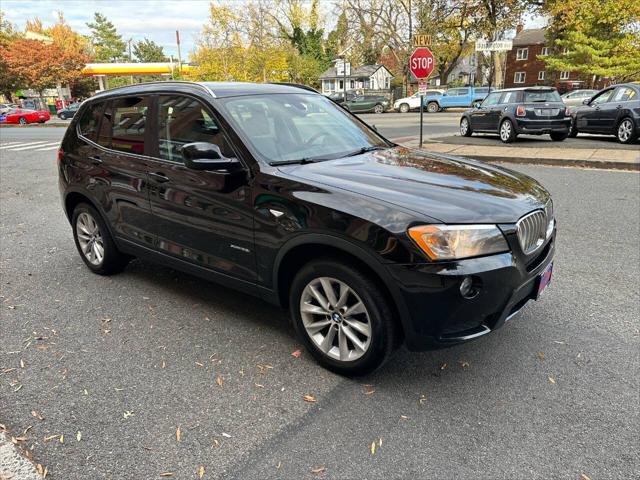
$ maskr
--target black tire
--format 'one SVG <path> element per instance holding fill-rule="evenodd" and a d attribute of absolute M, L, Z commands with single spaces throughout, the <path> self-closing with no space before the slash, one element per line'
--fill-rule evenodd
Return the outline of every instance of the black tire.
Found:
<path fill-rule="evenodd" d="M 312 261 L 302 267 L 293 280 L 289 294 L 289 299 L 292 321 L 297 334 L 312 356 L 324 367 L 339 374 L 350 376 L 365 375 L 377 369 L 387 361 L 399 343 L 399 329 L 394 318 L 393 311 L 386 296 L 374 280 L 364 272 L 342 259 L 328 257 Z M 334 358 L 323 352 L 307 332 L 302 316 L 300 305 L 307 286 L 321 277 L 328 277 L 344 283 L 355 293 L 366 309 L 371 336 L 369 346 L 360 357 L 352 361 L 343 361 Z M 329 329 L 334 328 L 338 330 L 342 325 L 331 320 L 328 313 L 325 319 L 332 322 L 326 326 L 325 337 L 329 334 Z M 330 345 L 339 342 L 339 333 L 335 333 Z M 342 320 L 348 328 L 351 320 Z M 317 318 L 324 322 L 321 313 Z M 355 344 L 351 343 L 355 350 Z"/>
<path fill-rule="evenodd" d="M 572 119 L 569 130 L 568 137 L 573 138 L 577 137 L 577 136 L 579 132 L 578 131 L 575 123 L 575 119 Z"/>
<path fill-rule="evenodd" d="M 473 132 L 469 119 L 466 117 L 462 117 L 461 121 L 460 122 L 460 132 L 462 136 L 468 137 L 472 136 Z M 466 121 L 466 126 L 465 124 Z"/>
<path fill-rule="evenodd" d="M 66 118 L 66 114 L 62 113 L 60 115 L 59 113 L 59 118 L 62 120 L 66 120 L 67 116 Z"/>
<path fill-rule="evenodd" d="M 550 135 L 551 140 L 554 141 L 563 141 L 570 135 L 566 132 L 552 132 Z"/>
<path fill-rule="evenodd" d="M 517 137 L 517 134 L 514 126 L 510 119 L 504 119 L 501 123 L 499 129 L 499 134 L 500 138 L 503 143 L 510 143 L 514 142 Z"/>
<path fill-rule="evenodd" d="M 616 128 L 616 137 L 619 143 L 626 144 L 630 144 L 636 141 L 638 138 L 637 130 L 635 125 L 633 119 L 629 117 L 624 117 L 618 124 Z"/>
<path fill-rule="evenodd" d="M 383 105 L 381 104 L 376 104 L 374 107 L 374 113 L 379 114 L 380 114 L 384 113 L 385 109 Z"/>
<path fill-rule="evenodd" d="M 28 122 L 26 118 L 24 117 L 20 117 L 19 119 L 19 123 L 20 125 L 24 125 L 28 124 Z"/>
<path fill-rule="evenodd" d="M 427 105 L 427 112 L 430 113 L 437 113 L 440 109 L 440 108 L 437 102 L 429 102 Z"/>
<path fill-rule="evenodd" d="M 399 112 L 402 113 L 408 113 L 410 110 L 410 106 L 406 103 L 402 103 L 399 107 Z"/>
<path fill-rule="evenodd" d="M 109 230 L 105 222 L 99 212 L 91 205 L 84 203 L 80 203 L 75 207 L 72 217 L 72 229 L 75 244 L 82 259 L 89 269 L 93 272 L 100 275 L 111 275 L 122 271 L 132 258 L 123 254 L 118 250 L 112 238 Z M 103 258 L 97 263 L 92 263 L 82 249 L 78 233 L 78 219 L 83 214 L 87 214 L 94 220 L 97 225 L 102 242 L 103 252 Z"/>

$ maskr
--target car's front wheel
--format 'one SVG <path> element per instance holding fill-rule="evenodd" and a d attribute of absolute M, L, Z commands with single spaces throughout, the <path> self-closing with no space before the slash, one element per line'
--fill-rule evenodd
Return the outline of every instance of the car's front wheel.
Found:
<path fill-rule="evenodd" d="M 24 117 L 20 117 L 19 120 L 19 124 L 22 125 L 26 125 L 28 122 L 26 118 Z"/>
<path fill-rule="evenodd" d="M 62 113 L 58 115 L 61 120 L 66 120 L 67 116 L 66 118 L 66 114 Z"/>
<path fill-rule="evenodd" d="M 374 107 L 374 113 L 379 114 L 385 113 L 384 112 L 385 110 L 383 105 L 381 104 L 376 104 Z"/>
<path fill-rule="evenodd" d="M 629 118 L 624 118 L 619 124 L 616 132 L 616 136 L 619 142 L 625 144 L 631 143 L 635 141 L 638 137 L 636 131 L 633 121 Z"/>
<path fill-rule="evenodd" d="M 427 112 L 430 113 L 437 113 L 439 110 L 439 106 L 437 102 L 429 102 L 427 106 Z"/>
<path fill-rule="evenodd" d="M 76 246 L 84 262 L 92 272 L 102 275 L 108 275 L 120 272 L 125 268 L 131 258 L 119 252 L 102 217 L 95 208 L 82 202 L 74 210 L 72 218 L 73 234 Z"/>
<path fill-rule="evenodd" d="M 404 103 L 400 105 L 399 109 L 400 113 L 408 113 L 410 110 L 410 108 L 408 104 Z"/>
<path fill-rule="evenodd" d="M 375 282 L 364 272 L 346 262 L 331 258 L 325 258 L 308 263 L 296 275 L 290 290 L 290 307 L 295 329 L 309 351 L 321 365 L 335 372 L 346 375 L 364 375 L 381 366 L 390 356 L 397 344 L 397 331 L 391 308 L 386 296 Z"/>
<path fill-rule="evenodd" d="M 506 119 L 501 123 L 499 132 L 501 141 L 504 143 L 511 143 L 516 140 L 517 134 L 513 125 L 510 119 Z"/>
<path fill-rule="evenodd" d="M 467 117 L 463 117 L 460 122 L 460 132 L 462 136 L 469 137 L 471 136 L 473 132 L 469 121 Z"/>

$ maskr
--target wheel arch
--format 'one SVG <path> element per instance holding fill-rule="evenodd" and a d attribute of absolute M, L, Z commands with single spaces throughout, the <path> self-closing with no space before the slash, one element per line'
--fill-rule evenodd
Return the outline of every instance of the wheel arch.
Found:
<path fill-rule="evenodd" d="M 382 263 L 374 255 L 346 240 L 323 234 L 309 234 L 298 236 L 291 240 L 281 249 L 276 258 L 273 271 L 273 283 L 279 304 L 285 308 L 288 304 L 288 293 L 295 274 L 309 261 L 325 256 L 337 257 L 353 264 L 371 277 L 378 285 L 387 297 L 393 312 L 399 322 L 403 335 L 410 320 L 409 314 L 398 287 L 393 281 Z"/>

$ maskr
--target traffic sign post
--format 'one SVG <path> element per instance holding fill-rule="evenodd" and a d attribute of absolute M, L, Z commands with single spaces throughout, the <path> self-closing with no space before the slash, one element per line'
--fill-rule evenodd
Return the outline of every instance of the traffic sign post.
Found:
<path fill-rule="evenodd" d="M 434 69 L 435 65 L 435 60 L 432 53 L 428 47 L 425 46 L 416 48 L 412 54 L 409 61 L 410 72 L 419 80 L 420 110 L 420 123 L 419 148 L 422 148 L 423 142 L 423 121 L 424 99 L 426 91 L 426 82 L 421 82 L 421 80 L 425 80 L 430 76 Z"/>

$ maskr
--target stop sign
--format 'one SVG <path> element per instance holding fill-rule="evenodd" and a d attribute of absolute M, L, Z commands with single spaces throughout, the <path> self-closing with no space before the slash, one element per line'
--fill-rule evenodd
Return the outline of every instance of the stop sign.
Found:
<path fill-rule="evenodd" d="M 418 79 L 427 79 L 431 74 L 435 65 L 435 61 L 432 53 L 428 47 L 420 47 L 415 49 L 410 58 L 409 64 L 412 74 Z"/>

